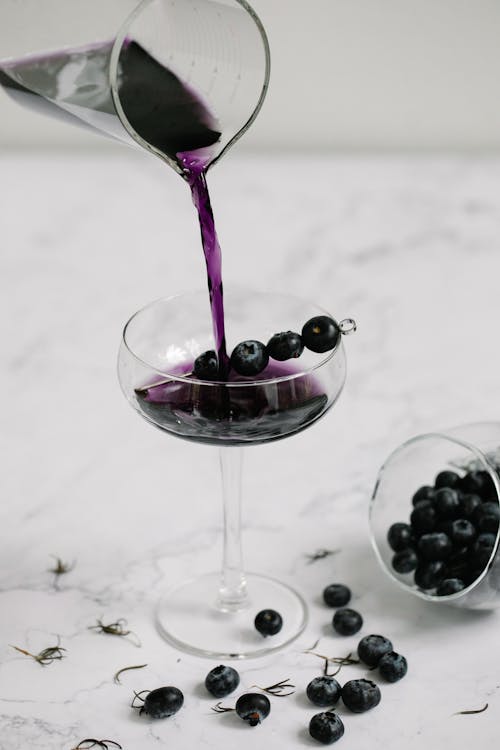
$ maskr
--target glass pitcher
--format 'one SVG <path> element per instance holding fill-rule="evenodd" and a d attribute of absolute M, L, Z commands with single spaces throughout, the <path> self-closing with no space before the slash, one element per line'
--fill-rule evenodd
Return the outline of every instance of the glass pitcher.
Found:
<path fill-rule="evenodd" d="M 244 0 L 84 0 L 3 0 L 0 15 L 0 85 L 9 96 L 20 103 L 133 145 L 139 145 L 160 157 L 183 175 L 183 157 L 187 152 L 207 169 L 245 132 L 259 112 L 267 90 L 270 70 L 269 46 L 262 23 Z"/>

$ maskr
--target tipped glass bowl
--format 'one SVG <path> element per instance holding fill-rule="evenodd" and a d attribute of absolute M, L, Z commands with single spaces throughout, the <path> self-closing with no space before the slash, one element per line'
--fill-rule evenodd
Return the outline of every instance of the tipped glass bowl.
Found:
<path fill-rule="evenodd" d="M 424 600 L 471 609 L 490 609 L 500 606 L 500 580 L 499 529 L 488 561 L 480 575 L 461 591 L 440 597 L 431 591 L 418 588 L 413 579 L 413 573 L 399 575 L 392 566 L 392 560 L 395 553 L 388 543 L 387 534 L 391 525 L 397 522 L 407 523 L 412 509 L 412 497 L 421 486 L 434 484 L 435 476 L 446 469 L 462 476 L 471 471 L 487 472 L 492 501 L 499 502 L 500 494 L 499 470 L 500 464 L 500 422 L 484 422 L 464 425 L 440 432 L 418 435 L 399 446 L 388 458 L 380 469 L 370 503 L 370 527 L 372 544 L 379 562 L 391 580 L 403 589 Z"/>

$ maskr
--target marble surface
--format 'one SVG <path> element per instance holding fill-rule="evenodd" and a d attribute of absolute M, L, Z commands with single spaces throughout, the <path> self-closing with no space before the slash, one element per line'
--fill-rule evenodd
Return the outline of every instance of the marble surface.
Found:
<path fill-rule="evenodd" d="M 496 718 L 500 704 L 500 622 L 498 613 L 470 613 L 420 601 L 396 588 L 378 568 L 368 541 L 367 505 L 379 465 L 399 441 L 419 432 L 498 416 L 500 353 L 497 345 L 500 310 L 500 160 L 484 158 L 343 158 L 230 154 L 213 172 L 210 183 L 224 253 L 226 286 L 239 280 L 255 287 L 288 291 L 317 300 L 337 315 L 357 318 L 359 332 L 347 341 L 349 372 L 345 391 L 336 408 L 313 428 L 289 440 L 248 450 L 245 469 L 245 548 L 248 568 L 293 579 L 312 607 L 308 631 L 284 653 L 239 665 L 243 688 L 290 677 L 299 689 L 294 696 L 274 701 L 272 714 L 262 727 L 251 731 L 232 715 L 216 716 L 200 685 L 212 662 L 173 651 L 158 635 L 152 622 L 155 604 L 168 583 L 217 567 L 222 543 L 217 450 L 178 441 L 148 427 L 127 405 L 117 386 L 115 359 L 123 323 L 132 312 L 153 298 L 205 284 L 197 228 L 187 189 L 176 175 L 148 156 L 118 149 L 109 154 L 2 154 L 0 287 L 2 418 L 1 422 L 0 585 L 0 750 L 70 750 L 86 737 L 115 739 L 126 750 L 255 747 L 256 741 L 275 750 L 314 746 L 305 729 L 315 709 L 305 701 L 303 688 L 322 668 L 319 659 L 301 653 L 320 637 L 320 652 L 340 656 L 354 649 L 359 639 L 336 636 L 330 628 L 331 612 L 321 605 L 319 593 L 331 581 L 344 581 L 354 590 L 353 604 L 365 617 L 362 634 L 384 632 L 410 661 L 408 678 L 395 685 L 383 685 L 381 706 L 366 715 L 353 715 L 340 708 L 346 731 L 341 746 L 354 749 L 492 746 L 498 735 Z M 185 707 L 174 719 L 154 722 L 136 715 L 129 707 L 133 692 L 165 684 L 176 684 L 186 693 Z M 125 618 L 143 645 L 88 630 L 99 618 Z M 11 644 L 35 651 L 56 644 L 58 636 L 67 658 L 44 667 L 13 650 Z M 55 586 L 52 555 L 76 564 Z M 113 675 L 120 667 L 148 663 L 147 669 L 122 675 L 122 685 L 113 684 Z M 305 556 L 321 547 L 339 551 L 311 565 Z M 367 674 L 358 665 L 342 671 L 342 681 Z M 490 708 L 480 715 L 454 715 L 487 704 Z"/>

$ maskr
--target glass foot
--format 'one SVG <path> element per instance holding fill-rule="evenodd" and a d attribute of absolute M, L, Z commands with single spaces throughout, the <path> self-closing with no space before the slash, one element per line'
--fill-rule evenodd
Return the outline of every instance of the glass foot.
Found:
<path fill-rule="evenodd" d="M 215 607 L 220 580 L 220 573 L 212 573 L 190 580 L 170 590 L 160 602 L 157 612 L 157 624 L 161 635 L 175 647 L 192 654 L 219 659 L 242 659 L 262 656 L 284 648 L 304 631 L 308 617 L 306 604 L 300 595 L 286 584 L 272 578 L 256 574 L 247 574 L 248 600 L 245 609 L 234 613 L 222 612 Z M 283 628 L 277 635 L 265 638 L 254 629 L 254 618 L 259 611 L 271 608 L 278 611 L 283 619 Z"/>

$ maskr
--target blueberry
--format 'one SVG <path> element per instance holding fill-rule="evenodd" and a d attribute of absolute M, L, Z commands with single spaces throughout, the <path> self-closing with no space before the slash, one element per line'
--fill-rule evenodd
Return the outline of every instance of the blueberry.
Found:
<path fill-rule="evenodd" d="M 331 676 L 322 676 L 313 679 L 308 685 L 306 689 L 306 693 L 309 700 L 314 704 L 321 707 L 333 706 L 339 701 L 341 694 L 341 687 L 337 680 Z"/>
<path fill-rule="evenodd" d="M 452 579 L 457 578 L 465 581 L 468 577 L 470 572 L 470 553 L 468 547 L 464 547 L 460 548 L 457 548 L 446 562 L 444 579 Z"/>
<path fill-rule="evenodd" d="M 395 571 L 401 574 L 406 574 L 415 570 L 418 564 L 418 559 L 417 555 L 413 549 L 409 548 L 409 549 L 398 552 L 392 557 L 392 566 Z"/>
<path fill-rule="evenodd" d="M 256 726 L 264 720 L 270 714 L 271 706 L 269 699 L 265 695 L 258 693 L 246 693 L 239 697 L 236 703 L 235 709 L 238 716 L 252 727 Z"/>
<path fill-rule="evenodd" d="M 322 315 L 313 318 L 306 322 L 302 329 L 302 340 L 305 346 L 310 350 L 317 353 L 324 353 L 335 348 L 338 342 L 340 335 L 340 330 L 336 321 L 329 317 Z"/>
<path fill-rule="evenodd" d="M 253 376 L 262 372 L 267 366 L 269 359 L 265 346 L 261 342 L 253 340 L 249 340 L 240 343 L 236 346 L 231 355 L 231 365 L 238 374 L 245 376 Z"/>
<path fill-rule="evenodd" d="M 210 381 L 217 380 L 219 376 L 219 372 L 218 359 L 215 351 L 211 350 L 203 353 L 196 358 L 194 363 L 193 372 L 197 379 Z"/>
<path fill-rule="evenodd" d="M 379 704 L 381 699 L 381 695 L 380 690 L 374 682 L 364 679 L 358 679 L 347 682 L 342 688 L 342 699 L 347 708 L 356 713 L 361 713 L 373 708 Z"/>
<path fill-rule="evenodd" d="M 460 516 L 468 519 L 472 518 L 477 508 L 482 504 L 482 500 L 480 496 L 476 494 L 462 494 L 460 497 Z"/>
<path fill-rule="evenodd" d="M 500 506 L 495 502 L 485 502 L 477 508 L 474 514 L 474 519 L 481 534 L 482 533 L 491 533 L 496 534 L 500 520 Z"/>
<path fill-rule="evenodd" d="M 211 670 L 207 675 L 205 681 L 205 687 L 214 697 L 219 698 L 225 697 L 234 691 L 238 687 L 240 680 L 239 674 L 234 668 L 221 665 Z"/>
<path fill-rule="evenodd" d="M 453 594 L 463 590 L 465 587 L 464 581 L 458 578 L 445 578 L 439 585 L 436 590 L 436 596 L 444 596 Z"/>
<path fill-rule="evenodd" d="M 491 477 L 487 471 L 473 471 L 466 474 L 460 481 L 460 487 L 464 492 L 478 494 L 484 499 L 495 495 L 495 489 L 493 481 Z"/>
<path fill-rule="evenodd" d="M 349 602 L 351 598 L 351 592 L 349 588 L 342 584 L 331 584 L 325 588 L 323 592 L 323 600 L 327 606 L 336 608 L 339 607 L 345 607 Z"/>
<path fill-rule="evenodd" d="M 435 493 L 435 491 L 433 487 L 427 485 L 419 488 L 413 496 L 412 503 L 415 507 L 419 503 L 424 500 L 433 500 Z"/>
<path fill-rule="evenodd" d="M 434 588 L 441 583 L 445 576 L 445 563 L 442 561 L 434 561 L 430 562 L 420 563 L 415 571 L 414 578 L 416 585 L 423 589 L 430 589 Z"/>
<path fill-rule="evenodd" d="M 328 711 L 314 715 L 310 721 L 309 726 L 309 733 L 311 737 L 323 744 L 332 744 L 341 738 L 344 733 L 344 726 L 339 716 L 333 712 Z"/>
<path fill-rule="evenodd" d="M 391 525 L 389 529 L 387 537 L 390 546 L 396 553 L 411 546 L 413 539 L 413 532 L 410 525 L 402 522 L 398 522 Z"/>
<path fill-rule="evenodd" d="M 495 547 L 496 535 L 491 533 L 483 533 L 478 536 L 472 547 L 472 561 L 473 565 L 472 567 L 476 569 L 483 568 L 487 565 Z"/>
<path fill-rule="evenodd" d="M 167 718 L 177 713 L 184 703 L 184 697 L 182 692 L 175 687 L 169 686 L 158 688 L 149 692 L 146 697 L 143 705 L 140 710 L 140 714 L 145 713 L 154 719 Z"/>
<path fill-rule="evenodd" d="M 337 610 L 333 617 L 332 624 L 335 631 L 341 635 L 345 635 L 346 636 L 355 634 L 361 629 L 363 622 L 361 615 L 356 611 L 349 608 L 342 608 Z"/>
<path fill-rule="evenodd" d="M 453 543 L 460 548 L 471 544 L 474 540 L 477 534 L 476 530 L 473 524 L 466 519 L 457 519 L 451 522 L 449 535 Z"/>
<path fill-rule="evenodd" d="M 279 361 L 284 361 L 293 358 L 298 358 L 302 354 L 304 347 L 301 336 L 297 333 L 290 331 L 274 334 L 267 344 L 267 351 L 270 357 Z"/>
<path fill-rule="evenodd" d="M 435 483 L 435 489 L 444 488 L 449 488 L 451 489 L 458 488 L 460 481 L 460 476 L 456 472 L 450 471 L 442 471 L 436 476 Z"/>
<path fill-rule="evenodd" d="M 270 609 L 266 609 L 259 612 L 256 616 L 254 622 L 255 627 L 262 636 L 271 636 L 275 635 L 281 631 L 283 624 L 282 616 L 274 610 Z"/>
<path fill-rule="evenodd" d="M 360 660 L 370 667 L 376 666 L 379 662 L 382 656 L 387 653 L 392 651 L 393 646 L 390 640 L 380 635 L 368 635 L 361 639 L 358 645 L 357 652 Z"/>
<path fill-rule="evenodd" d="M 407 673 L 407 661 L 405 657 L 393 651 L 391 651 L 384 655 L 379 661 L 378 666 L 379 671 L 382 677 L 389 682 L 393 683 L 398 681 L 404 677 Z"/>
<path fill-rule="evenodd" d="M 418 535 L 430 532 L 435 529 L 437 519 L 436 512 L 430 501 L 423 501 L 416 505 L 410 516 L 411 527 L 417 535 Z"/>
<path fill-rule="evenodd" d="M 444 560 L 449 556 L 452 550 L 452 543 L 449 537 L 444 532 L 432 532 L 421 536 L 418 542 L 418 550 L 422 559 L 427 561 Z"/>
<path fill-rule="evenodd" d="M 444 519 L 453 519 L 458 517 L 460 510 L 460 502 L 458 493 L 455 489 L 441 488 L 436 491 L 434 502 L 434 507 L 439 518 Z"/>

